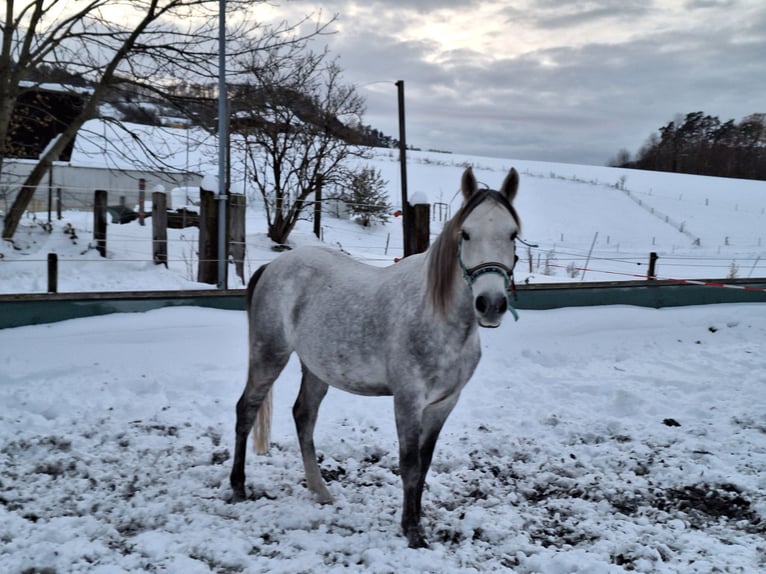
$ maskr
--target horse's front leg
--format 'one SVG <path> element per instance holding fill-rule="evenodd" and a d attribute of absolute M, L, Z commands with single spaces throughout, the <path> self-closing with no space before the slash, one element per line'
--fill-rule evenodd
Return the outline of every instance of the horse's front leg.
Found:
<path fill-rule="evenodd" d="M 396 422 L 399 439 L 400 461 L 400 471 L 403 484 L 404 496 L 402 516 L 402 527 L 410 547 L 415 548 L 429 547 L 421 527 L 422 509 L 422 497 L 427 473 L 430 467 L 437 439 L 446 420 L 458 400 L 459 392 L 456 392 L 439 401 L 423 407 L 417 406 L 416 401 L 395 399 Z"/>
<path fill-rule="evenodd" d="M 421 471 L 417 494 L 418 506 L 418 513 L 420 513 L 420 503 L 425 484 L 426 476 L 431 464 L 437 440 L 442 428 L 457 402 L 460 392 L 454 392 L 453 394 L 435 403 L 430 404 L 424 409 L 421 423 L 420 450 L 420 459 Z"/>
<path fill-rule="evenodd" d="M 422 409 L 416 405 L 411 400 L 395 397 L 395 408 L 396 422 L 399 444 L 399 462 L 400 472 L 403 488 L 403 507 L 401 521 L 401 526 L 411 548 L 424 548 L 428 547 L 420 522 L 421 518 L 421 507 L 422 487 L 427 470 L 421 463 L 421 451 L 420 447 L 422 423 Z"/>

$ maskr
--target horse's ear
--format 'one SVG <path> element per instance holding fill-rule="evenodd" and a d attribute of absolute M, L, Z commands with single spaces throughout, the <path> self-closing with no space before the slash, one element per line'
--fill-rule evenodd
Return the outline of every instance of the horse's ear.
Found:
<path fill-rule="evenodd" d="M 500 192 L 505 195 L 509 202 L 513 202 L 518 190 L 519 182 L 519 175 L 515 168 L 511 168 L 502 185 Z"/>
<path fill-rule="evenodd" d="M 478 189 L 478 184 L 471 167 L 467 167 L 462 176 L 461 183 L 461 190 L 465 200 L 468 200 Z"/>

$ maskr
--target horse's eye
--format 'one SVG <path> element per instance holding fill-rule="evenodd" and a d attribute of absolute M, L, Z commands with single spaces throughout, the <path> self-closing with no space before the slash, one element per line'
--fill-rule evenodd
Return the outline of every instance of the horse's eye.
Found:
<path fill-rule="evenodd" d="M 511 235 L 510 238 L 511 241 L 515 241 L 517 237 L 518 233 L 514 231 Z"/>
<path fill-rule="evenodd" d="M 466 241 L 470 240 L 470 236 L 465 230 L 461 230 L 461 238 Z"/>

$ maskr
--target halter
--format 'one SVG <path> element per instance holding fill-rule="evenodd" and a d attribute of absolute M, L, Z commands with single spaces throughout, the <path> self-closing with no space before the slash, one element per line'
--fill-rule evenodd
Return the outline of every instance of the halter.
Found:
<path fill-rule="evenodd" d="M 479 276 L 489 273 L 494 273 L 499 275 L 503 278 L 505 289 L 508 310 L 513 316 L 515 321 L 518 321 L 519 317 L 517 312 L 511 302 L 516 299 L 515 283 L 513 277 L 513 267 L 509 268 L 504 264 L 499 262 L 485 262 L 470 268 L 466 267 L 462 259 L 462 244 L 463 240 L 461 236 L 458 242 L 457 256 L 459 265 L 467 285 L 471 288 Z M 518 260 L 518 256 L 515 256 L 514 265 Z"/>

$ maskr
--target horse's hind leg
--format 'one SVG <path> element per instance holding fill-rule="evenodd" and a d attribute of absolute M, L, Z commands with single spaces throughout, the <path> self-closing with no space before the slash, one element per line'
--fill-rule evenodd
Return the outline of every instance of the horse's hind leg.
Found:
<path fill-rule="evenodd" d="M 289 353 L 260 353 L 262 360 L 256 360 L 251 352 L 247 384 L 236 406 L 236 419 L 234 458 L 230 481 L 233 493 L 233 500 L 238 501 L 245 499 L 245 467 L 247 439 L 255 421 L 258 412 L 269 390 L 289 359 Z"/>
<path fill-rule="evenodd" d="M 332 503 L 333 499 L 322 478 L 316 455 L 313 437 L 319 407 L 328 390 L 328 385 L 310 372 L 307 368 L 303 365 L 303 375 L 299 394 L 293 408 L 293 415 L 296 426 L 308 489 L 317 495 L 317 500 L 323 504 Z"/>

